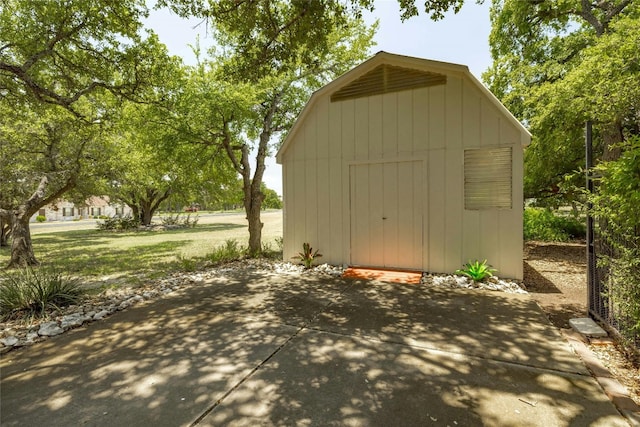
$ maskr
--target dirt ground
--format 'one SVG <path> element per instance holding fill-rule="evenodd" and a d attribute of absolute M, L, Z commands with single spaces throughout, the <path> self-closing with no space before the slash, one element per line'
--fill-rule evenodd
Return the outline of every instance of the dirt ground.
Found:
<path fill-rule="evenodd" d="M 579 317 L 587 317 L 586 256 L 586 249 L 585 242 L 560 243 L 554 242 L 530 242 L 525 243 L 524 264 L 524 283 L 527 289 L 546 313 L 549 319 L 556 327 L 564 329 L 569 328 L 569 319 Z M 614 345 L 590 345 L 591 349 L 605 366 L 609 369 L 614 377 L 629 390 L 631 397 L 636 403 L 640 404 L 640 365 L 637 361 L 625 356 L 623 352 Z"/>

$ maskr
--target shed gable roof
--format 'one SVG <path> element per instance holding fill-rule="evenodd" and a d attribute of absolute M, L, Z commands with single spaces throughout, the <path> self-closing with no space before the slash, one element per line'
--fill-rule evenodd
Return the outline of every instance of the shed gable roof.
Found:
<path fill-rule="evenodd" d="M 397 72 L 399 76 L 417 75 L 444 76 L 445 80 L 438 84 L 446 84 L 446 75 L 456 75 L 463 76 L 476 86 L 485 97 L 515 126 L 521 131 L 521 142 L 523 146 L 529 145 L 531 138 L 531 134 L 507 109 L 469 70 L 467 66 L 456 64 L 400 55 L 385 52 L 381 51 L 361 64 L 314 92 L 287 135 L 276 155 L 277 162 L 281 164 L 283 155 L 301 127 L 307 114 L 312 110 L 314 105 L 320 97 L 331 94 L 331 102 L 337 101 L 333 95 L 343 96 L 341 100 L 374 95 L 396 91 L 414 89 L 413 87 L 407 87 L 376 93 L 366 92 L 361 88 L 357 88 L 369 79 L 374 82 L 378 72 L 385 69 Z M 401 87 L 403 78 L 398 78 L 397 87 Z M 423 86 L 416 86 L 415 88 L 429 86 L 434 84 L 427 84 Z M 350 91 L 352 96 L 348 96 L 346 88 Z M 438 81 L 434 76 L 432 83 Z M 406 70 L 413 72 L 408 74 Z"/>
<path fill-rule="evenodd" d="M 331 101 L 334 102 L 343 100 L 382 94 L 425 87 L 438 85 L 446 83 L 446 75 L 428 71 L 390 65 L 385 63 L 376 67 L 362 76 L 354 80 L 331 94 Z"/>

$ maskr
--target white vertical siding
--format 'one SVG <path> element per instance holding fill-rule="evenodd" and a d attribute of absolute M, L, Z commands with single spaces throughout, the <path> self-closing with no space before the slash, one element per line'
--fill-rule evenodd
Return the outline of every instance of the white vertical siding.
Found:
<path fill-rule="evenodd" d="M 480 122 L 481 122 L 480 131 L 480 145 L 486 147 L 495 146 L 499 144 L 503 144 L 506 142 L 500 140 L 501 118 L 496 108 L 484 99 L 483 98 L 481 105 L 482 104 Z"/>
<path fill-rule="evenodd" d="M 462 127 L 463 140 L 465 141 L 465 146 L 473 146 L 478 147 L 481 143 L 480 137 L 481 133 L 481 128 L 486 124 L 481 122 L 481 99 L 479 91 L 468 83 L 464 85 L 463 100 L 463 111 L 460 117 L 464 120 L 464 124 Z"/>
<path fill-rule="evenodd" d="M 330 218 L 331 206 L 331 187 L 328 185 L 329 181 L 329 167 L 330 163 L 329 154 L 329 128 L 328 124 L 329 114 L 329 103 L 327 98 L 321 100 L 316 105 L 317 116 L 316 139 L 316 156 L 317 160 L 316 179 L 315 183 L 309 183 L 313 188 L 317 189 L 316 224 L 317 224 L 316 239 L 311 240 L 319 247 L 323 247 L 325 251 L 331 251 L 331 237 L 328 232 L 331 226 Z"/>
<path fill-rule="evenodd" d="M 444 149 L 430 150 L 428 157 L 427 175 L 428 197 L 428 206 L 425 224 L 426 229 L 425 238 L 425 245 L 426 249 L 425 260 L 425 269 L 434 272 L 443 272 L 447 271 L 445 240 L 446 232 L 446 193 L 445 184 L 446 174 L 445 153 Z"/>
<path fill-rule="evenodd" d="M 317 132 L 318 110 L 316 109 L 313 120 L 309 120 L 305 129 L 305 160 L 304 164 L 305 172 L 303 181 L 307 189 L 312 189 L 316 191 L 306 191 L 301 194 L 297 192 L 297 196 L 303 198 L 305 205 L 305 226 L 303 238 L 304 242 L 309 242 L 315 247 L 317 247 L 318 237 L 319 199 L 318 201 L 319 189 L 317 186 L 318 180 L 317 172 L 318 166 L 318 145 Z"/>
<path fill-rule="evenodd" d="M 383 207 L 385 202 L 383 198 L 383 176 L 384 172 L 382 163 L 376 163 L 369 165 L 355 166 L 360 169 L 367 169 L 369 172 L 365 190 L 363 192 L 368 198 L 370 204 L 368 214 L 358 215 L 354 217 L 354 221 L 363 222 L 370 232 L 368 237 L 370 246 L 367 249 L 369 256 L 369 261 L 368 265 L 377 266 L 384 266 L 385 259 L 384 248 L 384 225 L 383 218 L 385 214 Z"/>
<path fill-rule="evenodd" d="M 349 230 L 349 224 L 343 224 L 342 212 L 349 210 L 349 205 L 344 205 L 343 198 L 338 195 L 333 195 L 330 199 L 328 208 L 329 210 L 328 215 L 325 210 L 321 214 L 329 218 L 329 228 L 321 231 L 329 236 L 329 243 L 323 251 L 323 261 L 334 264 L 342 264 L 348 255 L 343 249 L 343 234 Z M 327 124 L 329 131 L 329 178 L 327 183 L 328 187 L 327 190 L 332 193 L 345 193 L 340 191 L 342 184 L 343 165 L 341 160 L 342 156 L 342 117 L 340 104 L 329 104 L 326 97 L 329 120 Z"/>
<path fill-rule="evenodd" d="M 382 95 L 383 113 L 382 121 L 383 127 L 382 131 L 383 139 L 383 158 L 392 158 L 397 156 L 397 151 L 398 143 L 397 139 L 398 133 L 397 128 L 398 124 L 397 105 L 397 92 Z"/>
<path fill-rule="evenodd" d="M 413 125 L 414 121 L 413 112 L 413 93 L 416 91 L 403 91 L 397 93 L 397 157 L 410 156 L 414 153 L 413 142 Z"/>
<path fill-rule="evenodd" d="M 412 125 L 412 149 L 416 154 L 429 149 L 430 137 L 430 129 L 428 125 L 429 121 L 429 92 L 427 88 L 424 88 L 413 91 L 411 110 L 412 116 L 411 127 Z"/>
<path fill-rule="evenodd" d="M 465 111 L 463 108 L 467 103 L 463 104 L 463 90 L 461 78 L 450 78 L 445 86 L 445 100 L 443 108 L 445 109 L 445 120 L 443 121 L 445 126 L 445 134 L 446 140 L 444 148 L 448 151 L 462 148 L 463 144 L 463 137 L 469 135 L 463 132 L 467 125 L 467 119 L 464 115 Z"/>
<path fill-rule="evenodd" d="M 355 100 L 354 125 L 355 123 L 354 146 L 355 159 L 366 158 L 369 156 L 369 98 L 365 97 L 366 98 L 359 98 Z"/>
<path fill-rule="evenodd" d="M 445 152 L 445 178 L 444 182 L 445 192 L 445 239 L 443 247 L 445 258 L 445 272 L 451 272 L 460 267 L 461 260 L 464 259 L 463 250 L 463 235 L 464 231 L 463 214 L 463 177 L 461 172 L 462 166 L 462 162 L 460 150 L 448 149 Z"/>
<path fill-rule="evenodd" d="M 506 277 L 522 278 L 522 187 L 522 162 L 521 131 L 464 76 L 451 73 L 444 85 L 334 102 L 330 102 L 328 93 L 317 99 L 282 158 L 285 206 L 285 259 L 290 259 L 307 241 L 324 254 L 323 262 L 346 265 L 354 260 L 381 266 L 389 259 L 407 259 L 424 270 L 436 272 L 453 272 L 469 259 L 487 259 Z M 481 211 L 465 211 L 464 206 L 463 152 L 465 148 L 500 147 L 513 146 L 513 209 Z M 385 229 L 381 218 L 387 214 L 400 216 L 402 223 L 410 224 L 408 228 Z M 351 212 L 369 212 L 366 220 L 355 220 Z M 422 246 L 419 252 L 398 242 L 412 240 L 409 247 Z M 392 173 L 400 186 L 382 177 Z M 360 236 L 351 247 L 353 234 Z M 409 233 L 410 229 L 420 229 L 419 233 Z"/>
<path fill-rule="evenodd" d="M 355 143 L 355 130 L 356 126 L 355 119 L 355 100 L 347 100 L 345 101 L 331 104 L 331 108 L 341 108 L 341 121 L 340 125 L 342 130 L 341 141 L 341 148 L 342 154 L 341 158 L 348 161 L 354 159 Z"/>
<path fill-rule="evenodd" d="M 368 158 L 374 160 L 381 159 L 383 154 L 383 136 L 382 132 L 383 126 L 383 117 L 382 96 L 369 97 L 369 106 L 368 127 L 369 131 L 368 150 Z"/>
<path fill-rule="evenodd" d="M 444 149 L 446 144 L 445 136 L 446 132 L 445 115 L 446 111 L 445 106 L 445 85 L 440 85 L 428 89 L 428 133 L 429 149 Z"/>

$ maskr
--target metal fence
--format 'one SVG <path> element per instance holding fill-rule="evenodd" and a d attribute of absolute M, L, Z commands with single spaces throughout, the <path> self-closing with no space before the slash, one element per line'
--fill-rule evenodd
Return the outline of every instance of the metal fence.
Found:
<path fill-rule="evenodd" d="M 630 307 L 639 304 L 637 300 L 639 292 L 629 292 L 630 286 L 632 290 L 640 284 L 624 283 L 616 283 L 611 277 L 607 263 L 602 263 L 603 259 L 615 259 L 619 256 L 617 248 L 626 246 L 630 247 L 634 244 L 614 236 L 603 222 L 594 217 L 591 226 L 591 232 L 587 231 L 588 269 L 587 273 L 588 289 L 588 308 L 590 316 L 613 329 L 624 338 L 627 343 L 635 344 L 636 349 L 640 349 L 640 334 L 635 327 L 635 320 L 629 317 Z M 615 245 L 610 244 L 615 238 Z"/>
<path fill-rule="evenodd" d="M 604 219 L 591 216 L 592 206 L 588 206 L 587 225 L 587 254 L 588 266 L 587 273 L 588 295 L 588 311 L 590 316 L 608 326 L 624 338 L 627 343 L 635 345 L 636 349 L 640 349 L 640 334 L 635 327 L 635 322 L 625 314 L 630 312 L 629 308 L 639 304 L 640 290 L 635 294 L 628 289 L 640 288 L 640 284 L 620 283 L 615 283 L 610 274 L 608 263 L 602 260 L 617 260 L 620 255 L 620 248 L 631 249 L 637 242 L 626 241 L 613 230 Z M 591 125 L 587 122 L 586 131 L 586 169 L 587 189 L 590 194 L 598 190 L 594 183 L 596 177 L 592 175 L 591 130 Z M 640 230 L 635 230 L 637 236 Z"/>

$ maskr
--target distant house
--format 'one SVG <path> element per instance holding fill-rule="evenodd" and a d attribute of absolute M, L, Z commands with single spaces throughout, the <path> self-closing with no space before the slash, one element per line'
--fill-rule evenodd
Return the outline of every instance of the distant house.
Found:
<path fill-rule="evenodd" d="M 46 206 L 31 218 L 31 222 L 35 222 L 37 216 L 45 216 L 47 221 L 66 221 L 93 218 L 103 216 L 113 217 L 114 216 L 124 216 L 131 215 L 132 211 L 128 205 L 121 203 L 111 203 L 108 196 L 92 196 L 86 200 L 84 204 L 79 206 L 67 200 L 61 200 L 53 204 Z"/>
<path fill-rule="evenodd" d="M 277 155 L 277 162 L 282 164 L 284 200 L 284 259 L 291 259 L 307 241 L 324 254 L 325 263 L 452 273 L 468 260 L 488 259 L 503 277 L 522 278 L 523 164 L 523 147 L 530 143 L 531 135 L 523 126 L 464 66 L 381 52 L 314 93 L 286 138 Z"/>

